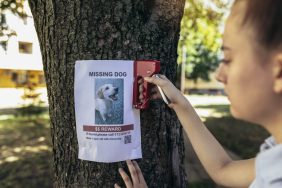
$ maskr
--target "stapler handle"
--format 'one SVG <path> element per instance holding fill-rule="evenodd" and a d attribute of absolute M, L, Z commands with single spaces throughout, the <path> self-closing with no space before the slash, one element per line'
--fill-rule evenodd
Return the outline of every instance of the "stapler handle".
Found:
<path fill-rule="evenodd" d="M 153 85 L 143 80 L 144 77 L 149 77 L 155 74 L 159 73 L 160 69 L 160 63 L 159 61 L 149 60 L 143 60 L 141 61 L 135 61 L 134 64 L 134 77 L 133 98 L 133 106 L 138 109 L 146 109 L 148 106 L 148 102 L 150 98 L 150 89 L 152 86 Z M 141 78 L 142 80 L 143 90 L 142 94 L 143 98 L 142 102 L 139 98 L 140 94 L 139 86 L 140 86 L 139 82 Z"/>

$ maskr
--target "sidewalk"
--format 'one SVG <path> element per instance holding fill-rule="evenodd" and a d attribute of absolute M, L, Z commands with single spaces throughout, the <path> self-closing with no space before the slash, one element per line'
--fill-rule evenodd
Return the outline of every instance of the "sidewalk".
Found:
<path fill-rule="evenodd" d="M 218 105 L 225 105 L 230 104 L 230 103 L 227 97 L 222 95 L 185 95 L 185 96 L 193 106 L 201 106 Z"/>
<path fill-rule="evenodd" d="M 29 102 L 30 101 L 24 101 L 22 98 L 22 97 L 24 93 L 24 89 L 8 88 L 0 88 L 0 109 L 5 109 L 16 108 L 21 106 Z M 46 88 L 40 88 L 36 90 L 36 92 L 41 93 L 40 98 L 46 105 L 48 105 L 48 101 L 47 92 Z"/>

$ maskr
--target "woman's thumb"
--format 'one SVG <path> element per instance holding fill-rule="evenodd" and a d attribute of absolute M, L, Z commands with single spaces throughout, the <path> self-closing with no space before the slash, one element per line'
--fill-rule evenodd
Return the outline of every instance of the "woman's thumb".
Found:
<path fill-rule="evenodd" d="M 144 77 L 144 80 L 150 83 L 153 83 L 153 78 L 151 77 Z"/>
<path fill-rule="evenodd" d="M 144 77 L 144 80 L 150 83 L 157 85 L 161 85 L 161 83 L 163 80 L 155 76 L 151 76 L 153 77 Z"/>

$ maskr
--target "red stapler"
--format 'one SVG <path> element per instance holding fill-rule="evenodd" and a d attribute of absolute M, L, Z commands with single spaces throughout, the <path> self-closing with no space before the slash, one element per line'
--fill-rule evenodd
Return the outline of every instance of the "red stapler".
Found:
<path fill-rule="evenodd" d="M 138 109 L 146 109 L 148 106 L 149 96 L 150 98 L 149 93 L 151 85 L 150 83 L 144 81 L 143 85 L 143 89 L 142 96 L 143 94 L 143 99 L 142 102 L 139 98 L 140 95 L 139 90 L 139 86 L 138 82 L 139 80 L 144 78 L 145 77 L 149 77 L 155 74 L 159 73 L 160 69 L 160 61 L 152 60 L 138 60 L 134 62 L 134 77 L 133 96 L 133 106 Z"/>

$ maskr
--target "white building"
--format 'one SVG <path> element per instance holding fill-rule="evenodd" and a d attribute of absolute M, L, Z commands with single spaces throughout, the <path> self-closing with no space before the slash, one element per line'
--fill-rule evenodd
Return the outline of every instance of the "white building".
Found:
<path fill-rule="evenodd" d="M 28 16 L 24 19 L 22 19 L 12 13 L 11 11 L 7 10 L 0 12 L 2 21 L 5 21 L 11 30 L 15 31 L 16 35 L 9 38 L 6 36 L 0 38 L 0 108 L 7 108 L 16 107 L 28 103 L 28 101 L 23 101 L 22 96 L 26 93 L 27 89 L 25 88 L 35 88 L 37 93 L 41 93 L 40 99 L 47 104 L 47 94 L 45 85 L 45 81 L 41 56 L 39 44 L 32 17 L 27 1 L 25 1 L 24 8 Z"/>
<path fill-rule="evenodd" d="M 38 87 L 44 87 L 45 83 L 43 73 L 43 68 L 40 50 L 38 40 L 30 10 L 26 1 L 24 7 L 28 15 L 24 20 L 15 15 L 9 10 L 5 10 L 2 14 L 1 19 L 4 20 L 11 30 L 15 31 L 16 35 L 9 38 L 6 36 L 0 38 L 0 88 L 7 87 L 21 87 L 27 84 L 33 84 Z"/>

